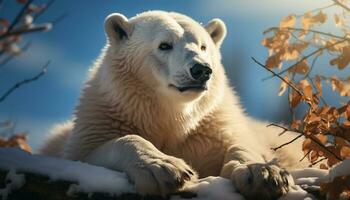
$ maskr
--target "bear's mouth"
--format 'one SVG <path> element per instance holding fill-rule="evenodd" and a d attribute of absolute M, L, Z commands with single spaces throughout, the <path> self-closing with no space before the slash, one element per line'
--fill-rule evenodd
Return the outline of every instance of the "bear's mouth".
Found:
<path fill-rule="evenodd" d="M 181 86 L 183 87 L 176 86 L 172 84 L 168 85 L 171 87 L 177 88 L 176 89 L 181 92 L 190 91 L 196 91 L 200 92 L 204 91 L 208 89 L 206 85 L 205 84 L 203 85 L 197 85 Z"/>

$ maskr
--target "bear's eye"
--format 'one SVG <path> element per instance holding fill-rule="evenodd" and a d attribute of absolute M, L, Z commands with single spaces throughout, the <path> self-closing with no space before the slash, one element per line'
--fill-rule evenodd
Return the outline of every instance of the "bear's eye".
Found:
<path fill-rule="evenodd" d="M 162 42 L 159 46 L 158 48 L 163 51 L 169 50 L 173 49 L 173 45 L 170 43 Z"/>
<path fill-rule="evenodd" d="M 206 51 L 206 48 L 208 48 L 204 45 L 202 45 L 201 48 L 202 51 Z"/>

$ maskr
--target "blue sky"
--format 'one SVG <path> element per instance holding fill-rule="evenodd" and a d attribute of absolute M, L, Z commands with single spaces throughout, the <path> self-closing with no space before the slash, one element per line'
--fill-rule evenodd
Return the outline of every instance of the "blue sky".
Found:
<path fill-rule="evenodd" d="M 25 36 L 25 41 L 31 41 L 32 45 L 29 50 L 0 69 L 0 94 L 17 81 L 34 75 L 39 72 L 41 68 L 47 60 L 51 60 L 48 73 L 39 80 L 23 87 L 7 98 L 5 102 L 0 103 L 0 120 L 10 119 L 16 121 L 18 131 L 29 131 L 30 145 L 37 149 L 52 125 L 70 119 L 78 102 L 79 95 L 89 68 L 105 43 L 105 35 L 103 29 L 104 18 L 110 13 L 119 12 L 130 18 L 143 11 L 154 10 L 176 11 L 187 15 L 204 24 L 212 18 L 220 18 L 225 21 L 228 29 L 228 34 L 222 49 L 224 63 L 232 83 L 236 88 L 243 104 L 250 116 L 266 120 L 279 121 L 287 105 L 285 98 L 277 96 L 279 81 L 274 79 L 264 82 L 260 80 L 269 74 L 251 61 L 250 57 L 253 56 L 262 61 L 267 57 L 267 50 L 259 44 L 263 37 L 262 31 L 269 27 L 278 25 L 280 19 L 289 13 L 295 13 L 300 14 L 313 8 L 331 4 L 329 0 L 244 0 L 219 0 L 215 1 L 209 0 L 175 0 L 171 1 L 159 0 L 130 0 L 126 1 L 112 0 L 91 0 L 87 1 L 77 0 L 57 0 L 49 10 L 39 18 L 38 22 L 44 22 L 52 20 L 63 13 L 68 11 L 69 15 L 49 32 Z M 21 8 L 12 0 L 7 0 L 0 14 L 2 16 L 12 16 Z"/>

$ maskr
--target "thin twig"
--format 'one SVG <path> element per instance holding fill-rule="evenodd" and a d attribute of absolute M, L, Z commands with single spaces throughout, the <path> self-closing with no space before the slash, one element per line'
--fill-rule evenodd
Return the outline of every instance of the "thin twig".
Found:
<path fill-rule="evenodd" d="M 1 40 L 14 35 L 21 35 L 35 32 L 46 31 L 50 30 L 52 26 L 52 23 L 43 23 L 45 24 L 40 24 L 31 26 L 29 27 L 17 29 L 11 32 L 6 33 L 2 35 L 0 35 L 0 40 Z"/>
<path fill-rule="evenodd" d="M 31 45 L 31 42 L 29 42 L 25 44 L 21 49 L 19 53 L 15 54 L 11 54 L 5 58 L 1 60 L 0 61 L 0 69 L 2 68 L 10 61 L 16 56 L 20 56 L 18 55 L 21 54 L 27 50 L 28 50 Z"/>
<path fill-rule="evenodd" d="M 312 150 L 311 149 L 298 161 L 301 162 L 310 154 Z"/>
<path fill-rule="evenodd" d="M 29 83 L 37 80 L 47 72 L 47 69 L 50 63 L 50 61 L 47 61 L 47 62 L 39 73 L 35 76 L 31 78 L 23 80 L 19 82 L 18 82 L 5 92 L 0 98 L 0 103 L 4 101 L 9 95 L 17 89 L 21 87 L 22 85 L 27 84 Z"/>
<path fill-rule="evenodd" d="M 306 74 L 304 77 L 305 78 L 309 76 L 315 65 L 317 60 L 320 56 L 320 54 L 316 55 L 313 59 L 310 67 L 310 69 Z"/>
<path fill-rule="evenodd" d="M 12 30 L 17 24 L 21 19 L 27 10 L 30 5 L 33 1 L 34 0 L 28 0 L 26 4 L 25 4 L 21 10 L 17 15 L 16 17 L 7 30 L 5 34 L 11 32 Z"/>
<path fill-rule="evenodd" d="M 345 36 L 340 36 L 329 33 L 324 32 L 312 29 L 307 29 L 307 30 L 302 28 L 298 28 L 286 27 L 282 28 L 278 27 L 271 27 L 263 32 L 263 34 L 266 34 L 272 31 L 280 30 L 281 31 L 294 31 L 309 32 L 316 33 L 318 34 L 327 36 L 339 39 L 344 39 L 350 41 L 350 38 L 349 38 Z"/>
<path fill-rule="evenodd" d="M 310 164 L 309 167 L 311 167 L 327 159 L 326 157 L 323 158 Z"/>
<path fill-rule="evenodd" d="M 311 10 L 310 10 L 305 13 L 310 13 L 315 12 L 329 8 L 334 6 L 338 4 L 335 3 L 332 3 L 332 4 L 325 6 L 321 7 Z M 303 14 L 299 15 L 296 15 L 296 17 L 301 17 L 305 15 Z"/>
<path fill-rule="evenodd" d="M 294 90 L 301 96 L 304 96 L 302 92 L 292 83 L 288 81 L 278 74 L 272 70 L 270 69 L 266 66 L 258 61 L 253 57 L 251 57 L 252 60 L 260 66 L 267 70 L 273 74 L 273 76 L 277 76 L 278 78 L 284 82 Z"/>
<path fill-rule="evenodd" d="M 337 0 L 332 0 L 334 3 L 340 6 L 346 10 L 350 12 L 350 8 L 347 6 L 343 4 Z"/>
<path fill-rule="evenodd" d="M 295 119 L 295 114 L 294 110 L 292 106 L 292 98 L 290 98 L 291 89 L 292 88 L 288 87 L 288 92 L 287 90 L 288 94 L 288 97 L 287 95 L 288 102 L 289 110 L 291 114 L 291 124 Z M 294 72 L 292 75 L 291 81 L 294 82 L 294 80 L 296 75 Z"/>
<path fill-rule="evenodd" d="M 303 136 L 302 134 L 301 134 L 297 136 L 291 140 L 278 146 L 279 147 L 271 148 L 272 150 L 276 151 L 281 148 L 292 143 Z"/>
<path fill-rule="evenodd" d="M 312 78 L 308 75 L 307 74 L 307 78 L 310 82 L 312 86 L 316 91 L 317 89 L 317 88 Z M 320 95 L 319 97 L 322 102 L 324 105 L 329 105 L 327 103 L 323 97 L 323 96 Z"/>
<path fill-rule="evenodd" d="M 276 126 L 281 128 L 286 129 L 289 131 L 294 132 L 299 134 L 299 136 L 298 137 L 293 139 L 292 141 L 288 142 L 285 144 L 279 145 L 282 147 L 275 147 L 278 149 L 289 144 L 293 142 L 298 138 L 302 136 L 304 136 L 309 139 L 316 143 L 318 145 L 332 155 L 337 159 L 337 160 L 342 161 L 344 160 L 338 156 L 333 152 L 330 150 L 320 142 L 316 139 L 315 139 L 313 135 L 307 135 L 303 132 L 301 132 L 297 130 L 291 130 L 285 127 L 283 127 L 279 125 L 272 124 L 269 126 Z M 274 149 L 276 148 L 271 148 Z"/>
<path fill-rule="evenodd" d="M 288 129 L 280 125 L 271 123 L 272 124 L 269 124 L 265 127 L 269 127 L 273 126 L 283 129 L 283 130 L 280 134 L 279 132 L 279 136 L 283 135 L 284 133 L 290 131 Z"/>
<path fill-rule="evenodd" d="M 33 20 L 35 20 L 39 18 L 50 6 L 52 6 L 55 1 L 56 0 L 52 0 L 50 1 L 46 4 L 45 8 L 44 8 L 38 13 L 33 16 Z"/>

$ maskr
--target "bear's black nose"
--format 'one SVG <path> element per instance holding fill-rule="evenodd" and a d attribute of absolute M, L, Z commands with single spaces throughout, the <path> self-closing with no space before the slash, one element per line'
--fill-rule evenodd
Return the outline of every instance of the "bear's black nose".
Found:
<path fill-rule="evenodd" d="M 212 74 L 212 69 L 205 65 L 199 63 L 195 63 L 193 67 L 191 67 L 190 71 L 191 75 L 195 80 L 200 82 L 203 83 L 208 80 L 210 79 L 210 75 Z"/>

